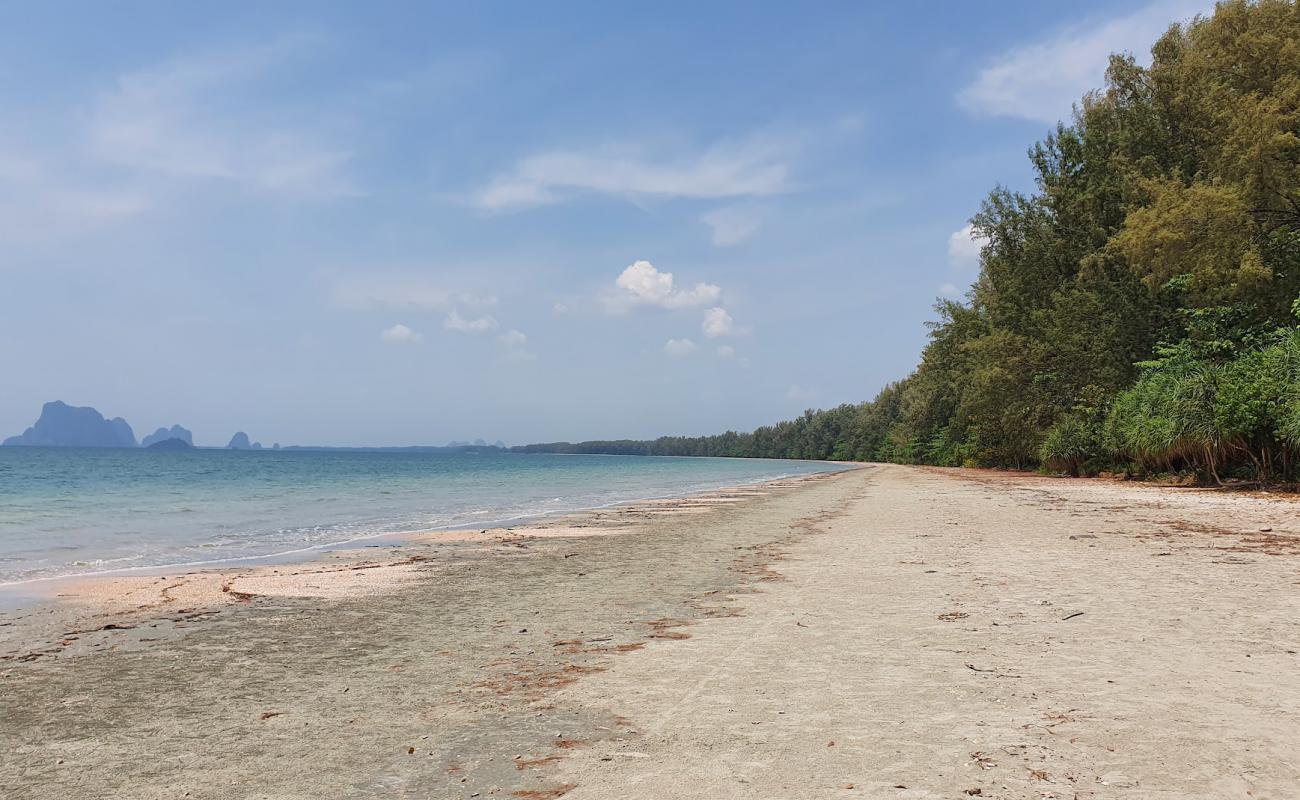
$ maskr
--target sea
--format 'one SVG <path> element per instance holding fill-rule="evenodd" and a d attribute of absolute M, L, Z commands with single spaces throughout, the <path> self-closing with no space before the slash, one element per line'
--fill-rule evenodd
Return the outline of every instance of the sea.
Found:
<path fill-rule="evenodd" d="M 783 460 L 468 452 L 263 450 L 259 451 L 44 448 L 4 447 L 0 449 L 0 589 L 65 576 L 126 573 L 163 568 L 216 566 L 226 562 L 306 558 L 318 551 L 408 532 L 494 525 L 653 498 L 675 497 L 706 490 L 842 469 L 833 463 Z"/>

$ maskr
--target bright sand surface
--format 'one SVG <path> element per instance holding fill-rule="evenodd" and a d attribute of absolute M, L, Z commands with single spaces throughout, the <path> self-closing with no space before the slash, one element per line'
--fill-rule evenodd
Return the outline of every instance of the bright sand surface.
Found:
<path fill-rule="evenodd" d="M 642 503 L 522 528 L 430 534 L 299 564 L 57 585 L 63 600 L 0 616 L 0 798 L 252 798 L 450 797 L 589 798 L 958 798 L 1293 798 L 1300 789 L 1300 503 L 1271 497 L 956 470 L 873 466 L 670 503 Z"/>

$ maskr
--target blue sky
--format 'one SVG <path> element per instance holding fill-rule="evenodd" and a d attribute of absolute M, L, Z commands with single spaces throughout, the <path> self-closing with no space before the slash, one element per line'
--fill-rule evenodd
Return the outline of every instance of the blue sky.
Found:
<path fill-rule="evenodd" d="M 60 399 L 128 418 L 139 434 L 180 422 L 202 443 L 223 443 L 238 428 L 267 443 L 412 444 L 480 437 L 524 441 L 705 433 L 748 428 L 814 408 L 867 399 L 916 364 L 935 297 L 959 294 L 975 275 L 978 248 L 960 232 L 994 184 L 1030 188 L 1025 151 L 1100 80 L 1110 50 L 1144 52 L 1169 22 L 1209 9 L 1207 2 L 1160 0 L 1151 4 L 1105 3 L 758 4 L 346 4 L 16 4 L 0 30 L 0 435 L 22 432 L 46 400 Z"/>

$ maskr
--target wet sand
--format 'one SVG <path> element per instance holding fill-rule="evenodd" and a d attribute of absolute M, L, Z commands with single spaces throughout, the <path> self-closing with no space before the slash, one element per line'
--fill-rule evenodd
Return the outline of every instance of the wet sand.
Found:
<path fill-rule="evenodd" d="M 62 602 L 0 617 L 0 797 L 169 798 L 467 797 L 572 798 L 1300 797 L 1300 504 L 1270 498 L 956 470 L 872 467 L 669 503 L 644 503 L 547 523 L 542 529 L 457 532 L 328 556 L 310 564 L 61 587 Z"/>

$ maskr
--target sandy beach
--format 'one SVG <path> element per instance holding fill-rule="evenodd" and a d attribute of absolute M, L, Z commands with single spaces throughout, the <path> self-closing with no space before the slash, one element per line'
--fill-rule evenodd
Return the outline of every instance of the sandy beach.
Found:
<path fill-rule="evenodd" d="M 436 533 L 325 556 L 309 563 L 57 584 L 46 602 L 0 615 L 0 794 L 6 798 L 624 798 L 957 798 L 1283 798 L 1300 796 L 1300 504 L 1286 498 L 975 471 L 875 466 L 672 501 L 647 502 L 509 529 Z"/>

